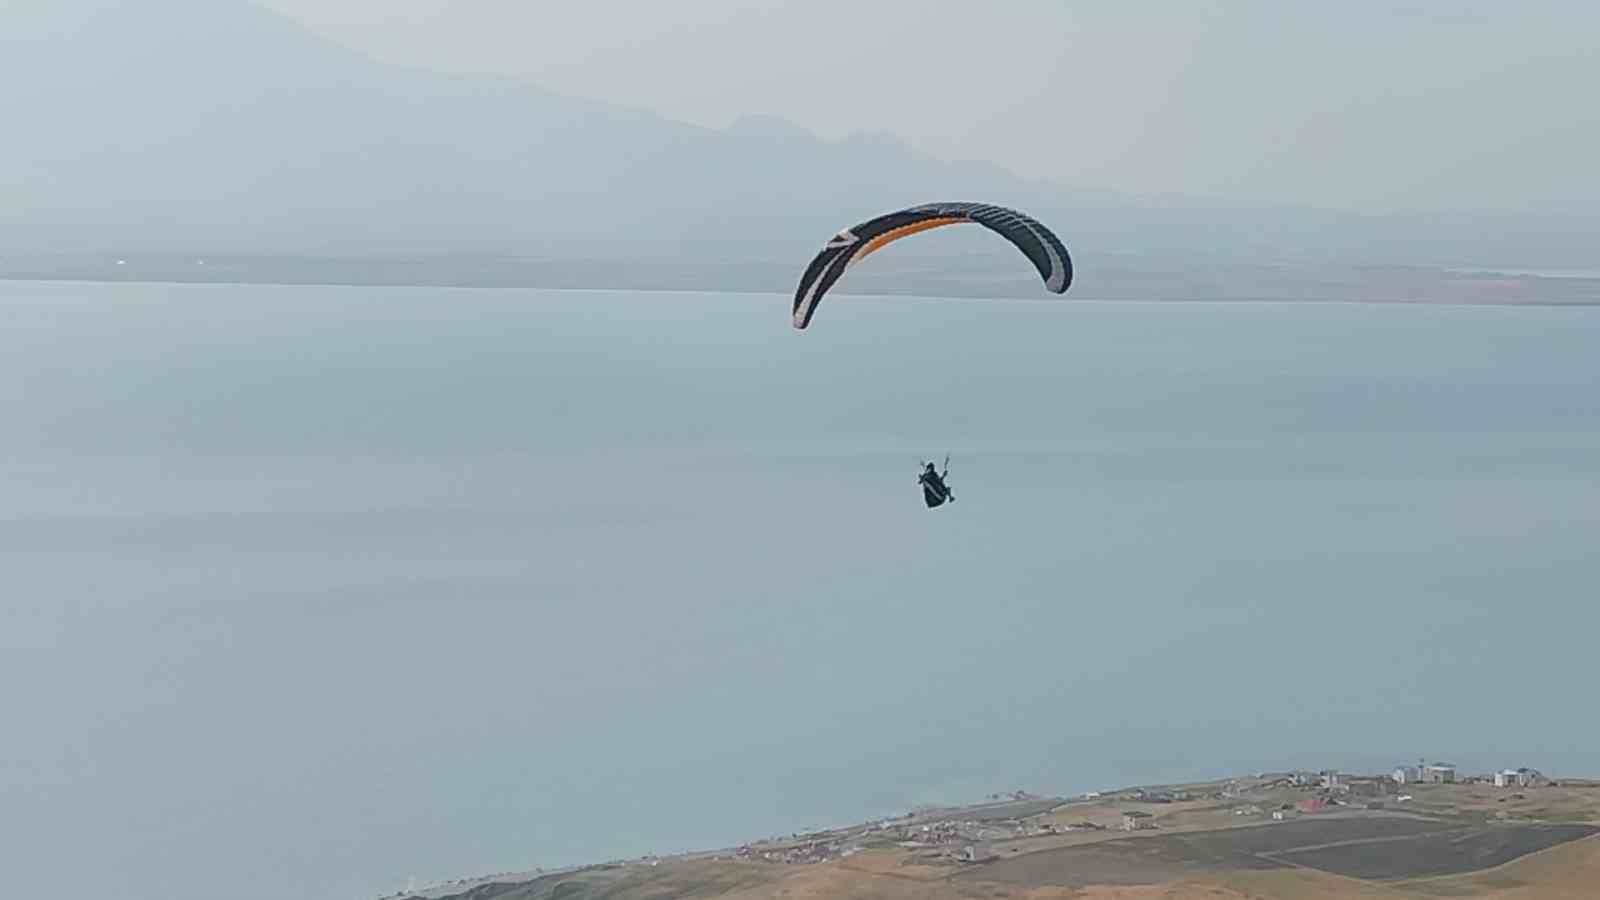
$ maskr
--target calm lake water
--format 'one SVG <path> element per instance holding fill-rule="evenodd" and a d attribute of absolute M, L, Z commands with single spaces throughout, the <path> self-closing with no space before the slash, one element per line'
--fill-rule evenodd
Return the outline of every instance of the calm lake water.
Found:
<path fill-rule="evenodd" d="M 0 710 L 0 839 L 12 892 L 182 900 L 359 900 L 432 879 L 728 844 L 1010 789 L 1067 792 L 1287 766 L 1384 766 L 1425 755 L 1470 767 L 1535 766 L 1552 773 L 1600 774 L 1592 680 L 1600 570 L 1600 309 L 1233 304 L 1178 305 L 830 298 L 807 333 L 789 328 L 787 297 L 597 292 L 0 283 Z M 918 460 L 951 453 L 955 505 L 925 511 L 915 482 Z"/>

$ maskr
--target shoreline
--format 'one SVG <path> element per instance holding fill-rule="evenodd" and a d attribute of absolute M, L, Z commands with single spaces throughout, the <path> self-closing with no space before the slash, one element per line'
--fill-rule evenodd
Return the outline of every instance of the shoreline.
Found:
<path fill-rule="evenodd" d="M 1409 306 L 1509 308 L 1583 308 L 1600 306 L 1600 279 L 1518 275 L 1509 277 L 1594 283 L 1595 296 L 1575 299 L 1510 299 L 1439 297 L 1346 297 L 1332 296 L 1288 297 L 1253 295 L 1225 296 L 1033 296 L 987 293 L 955 294 L 914 291 L 831 291 L 830 296 L 839 298 L 892 299 L 962 302 L 991 301 L 1048 304 L 1071 303 L 1165 305 L 1202 304 L 1329 304 L 1359 306 Z M 257 280 L 217 278 L 99 278 L 72 276 L 17 276 L 0 274 L 0 284 L 39 285 L 302 288 L 429 290 L 497 292 L 592 293 L 741 296 L 790 298 L 789 292 L 763 289 L 614 286 L 586 286 L 413 281 Z"/>
<path fill-rule="evenodd" d="M 1530 769 L 1528 786 L 1500 786 L 1481 774 L 1441 783 L 1413 783 L 1385 771 L 1357 775 L 1289 769 L 1184 783 L 1119 787 L 1067 796 L 993 795 L 978 803 L 922 808 L 852 824 L 755 839 L 735 847 L 615 859 L 587 864 L 451 879 L 377 898 L 381 900 L 435 900 L 476 895 L 491 885 L 510 890 L 573 877 L 598 884 L 650 881 L 659 866 L 666 877 L 686 866 L 737 867 L 775 881 L 811 871 L 849 873 L 868 879 L 896 872 L 928 886 L 969 878 L 988 880 L 1009 867 L 1045 865 L 1058 854 L 1089 854 L 1089 862 L 1103 865 L 1106 853 L 1150 841 L 1199 839 L 1213 843 L 1279 841 L 1285 846 L 1229 850 L 1223 855 L 1295 868 L 1306 854 L 1339 853 L 1352 846 L 1440 843 L 1429 854 L 1436 857 L 1460 840 L 1475 840 L 1520 829 L 1530 840 L 1519 849 L 1500 848 L 1498 860 L 1483 870 L 1461 861 L 1428 862 L 1401 881 L 1431 881 L 1474 876 L 1585 838 L 1600 839 L 1600 782 L 1579 778 L 1549 779 Z M 1351 861 L 1332 858 L 1309 865 L 1309 872 L 1365 879 L 1378 876 L 1347 870 Z M 1116 864 L 1133 873 L 1168 861 L 1136 855 Z M 1151 884 L 1188 873 L 1163 871 Z M 1018 873 L 997 877 L 997 883 L 1014 883 Z"/>

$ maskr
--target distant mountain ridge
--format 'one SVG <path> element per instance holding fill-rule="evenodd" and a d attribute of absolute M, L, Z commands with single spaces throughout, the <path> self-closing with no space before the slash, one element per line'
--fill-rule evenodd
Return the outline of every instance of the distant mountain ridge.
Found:
<path fill-rule="evenodd" d="M 1383 261 L 1462 261 L 1498 252 L 1497 264 L 1553 265 L 1586 263 L 1600 228 L 1592 222 L 1528 217 L 1371 217 L 1302 208 L 1256 209 L 1186 198 L 1134 198 L 1023 178 L 988 163 L 940 161 L 878 134 L 827 142 L 784 120 L 753 115 L 722 131 L 687 125 L 649 112 L 555 94 L 503 76 L 443 74 L 382 64 L 314 35 L 291 20 L 241 0 L 145 0 L 137 5 L 103 0 L 21 0 L 0 11 L 0 113 L 9 126 L 0 154 L 0 253 L 82 251 L 355 255 L 499 253 L 546 259 L 790 259 L 808 254 L 832 231 L 884 208 L 933 200 L 977 199 L 1022 207 L 1054 224 L 1075 249 L 1204 259 L 1355 258 Z"/>

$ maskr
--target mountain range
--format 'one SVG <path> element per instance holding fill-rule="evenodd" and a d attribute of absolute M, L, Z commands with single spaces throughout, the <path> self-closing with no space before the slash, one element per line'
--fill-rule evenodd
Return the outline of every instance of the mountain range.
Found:
<path fill-rule="evenodd" d="M 1299 207 L 1254 208 L 1209 198 L 1120 195 L 1061 180 L 1026 179 L 989 163 L 937 160 L 884 133 L 825 140 L 781 119 L 753 114 L 722 130 L 681 123 L 647 111 L 561 95 L 503 76 L 446 74 L 381 63 L 315 35 L 294 21 L 243 0 L 15 0 L 0 11 L 0 115 L 9 125 L 0 153 L 0 254 L 138 253 L 425 257 L 495 253 L 529 259 L 765 261 L 805 259 L 835 230 L 890 207 L 939 199 L 976 199 L 1021 207 L 1055 226 L 1075 252 L 1227 262 L 1288 261 L 1573 266 L 1590 264 L 1600 219 L 1519 214 L 1372 214 Z"/>

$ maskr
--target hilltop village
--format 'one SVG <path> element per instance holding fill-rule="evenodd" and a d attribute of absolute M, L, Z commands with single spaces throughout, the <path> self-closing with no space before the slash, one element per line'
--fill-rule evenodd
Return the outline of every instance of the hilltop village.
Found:
<path fill-rule="evenodd" d="M 610 890 L 622 881 L 643 884 L 693 871 L 707 878 L 786 879 L 780 872 L 818 868 L 838 877 L 889 877 L 941 883 L 969 878 L 1012 885 L 1157 883 L 1164 877 L 1223 868 L 1316 870 L 1351 878 L 1456 877 L 1600 833 L 1600 781 L 1548 777 L 1530 766 L 1466 773 L 1446 761 L 1420 761 L 1379 772 L 1352 773 L 1334 769 L 1263 772 L 1210 782 L 1094 791 L 1063 799 L 1009 791 L 972 806 L 926 808 L 861 824 L 758 840 L 722 850 L 632 859 L 562 870 L 539 870 L 452 881 L 390 897 L 444 898 L 471 894 L 473 900 L 543 898 L 532 886 L 564 883 Z M 1359 852 L 1368 841 L 1385 845 L 1384 855 Z"/>
<path fill-rule="evenodd" d="M 1170 826 L 1183 827 L 1198 807 L 1222 808 L 1241 825 L 1250 822 L 1281 822 L 1298 817 L 1336 813 L 1418 810 L 1444 795 L 1430 791 L 1419 808 L 1416 789 L 1422 785 L 1491 786 L 1498 789 L 1547 787 L 1558 784 L 1529 766 L 1463 776 L 1451 762 L 1420 762 L 1379 773 L 1348 773 L 1333 769 L 1260 773 L 1213 784 L 1121 789 L 1050 801 L 1021 792 L 991 796 L 989 803 L 970 807 L 924 811 L 851 828 L 748 843 L 722 855 L 737 859 L 786 864 L 813 864 L 843 858 L 890 843 L 922 860 L 975 864 L 991 860 L 1006 852 L 1021 852 L 1024 840 L 1103 833 L 1157 830 Z M 1509 792 L 1499 800 L 1524 800 L 1527 795 Z M 1173 816 L 1161 815 L 1161 809 L 1172 809 Z"/>

